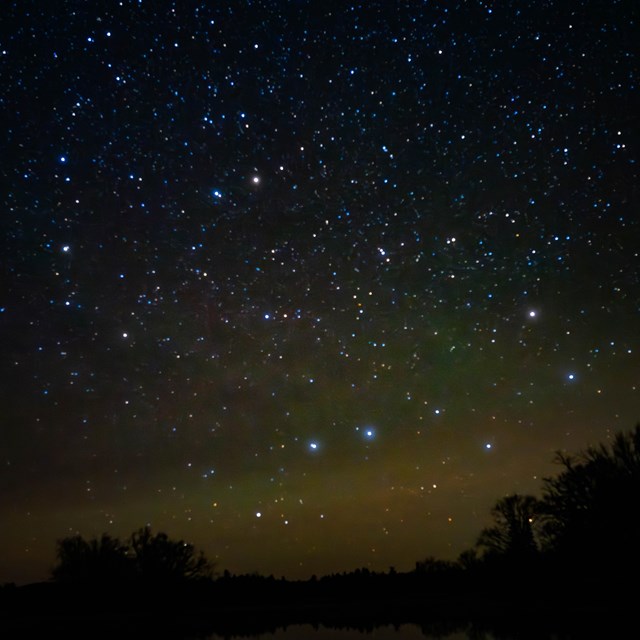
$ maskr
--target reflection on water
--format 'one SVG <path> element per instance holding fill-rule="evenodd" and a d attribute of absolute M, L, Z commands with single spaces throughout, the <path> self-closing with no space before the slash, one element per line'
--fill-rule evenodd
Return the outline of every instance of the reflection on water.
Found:
<path fill-rule="evenodd" d="M 637 622 L 617 611 L 591 609 L 571 610 L 570 615 L 545 615 L 543 611 L 502 611 L 496 615 L 465 618 L 442 617 L 416 622 L 386 621 L 380 624 L 375 623 L 331 620 L 326 622 L 329 626 L 321 624 L 274 624 L 270 626 L 258 626 L 261 620 L 249 617 L 235 622 L 249 624 L 240 630 L 236 626 L 212 627 L 195 635 L 187 633 L 172 636 L 170 640 L 240 640 L 250 638 L 254 640 L 477 640 L 576 640 L 620 638 L 628 638 L 629 627 L 637 629 Z"/>
<path fill-rule="evenodd" d="M 261 626 L 259 620 L 246 617 L 244 627 L 229 626 L 220 621 L 218 626 L 203 625 L 201 620 L 185 618 L 163 623 L 145 618 L 137 619 L 104 620 L 104 624 L 96 625 L 97 620 L 53 620 L 30 628 L 28 624 L 5 630 L 0 618 L 0 637 L 26 637 L 23 632 L 28 631 L 28 637 L 41 638 L 64 637 L 68 640 L 91 638 L 95 640 L 113 640 L 117 638 L 152 638 L 158 640 L 412 640 L 578 640 L 612 638 L 627 638 L 629 628 L 636 628 L 636 623 L 629 625 L 628 619 L 607 615 L 605 619 L 582 612 L 582 615 L 560 624 L 552 621 L 542 621 L 534 616 L 521 616 L 474 620 L 436 620 L 420 623 L 385 624 L 378 626 L 366 623 L 356 626 L 325 626 L 321 624 L 298 624 Z"/>
<path fill-rule="evenodd" d="M 578 640 L 627 637 L 626 633 L 619 633 L 619 627 L 611 617 L 606 622 L 595 619 L 585 626 L 574 620 L 571 625 L 537 624 L 535 619 L 529 618 L 525 619 L 517 618 L 495 621 L 434 621 L 421 624 L 407 623 L 392 625 L 356 627 L 328 627 L 321 625 L 295 624 L 265 632 L 223 633 L 205 633 L 195 636 L 182 636 L 171 640 L 357 640 L 532 640 Z"/>
<path fill-rule="evenodd" d="M 470 633 L 465 630 L 449 632 L 432 632 L 413 624 L 405 624 L 400 626 L 383 626 L 365 630 L 351 629 L 337 629 L 320 626 L 316 628 L 311 625 L 295 625 L 269 633 L 248 636 L 242 635 L 223 636 L 214 634 L 198 640 L 230 640 L 234 638 L 246 638 L 250 637 L 255 640 L 360 640 L 366 639 L 375 640 L 494 640 L 493 636 L 489 634 Z"/>

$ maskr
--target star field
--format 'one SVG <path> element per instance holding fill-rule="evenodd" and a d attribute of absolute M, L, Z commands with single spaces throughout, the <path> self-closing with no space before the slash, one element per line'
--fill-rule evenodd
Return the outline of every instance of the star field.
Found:
<path fill-rule="evenodd" d="M 472 546 L 496 499 L 507 493 L 537 493 L 558 449 L 575 452 L 640 420 L 640 219 L 638 213 L 638 9 L 634 2 L 312 2 L 314 1 L 10 3 L 0 22 L 2 232 L 0 498 L 3 546 L 0 582 L 46 579 L 57 539 L 70 534 L 125 536 L 144 524 L 195 543 L 223 568 L 294 578 L 364 567 L 406 569 L 428 555 L 449 559 Z"/>

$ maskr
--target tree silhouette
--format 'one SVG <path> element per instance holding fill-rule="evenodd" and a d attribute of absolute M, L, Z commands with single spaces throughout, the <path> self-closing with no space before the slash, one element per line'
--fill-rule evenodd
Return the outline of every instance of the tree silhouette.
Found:
<path fill-rule="evenodd" d="M 540 503 L 534 496 L 528 495 L 513 494 L 500 499 L 490 511 L 495 523 L 494 526 L 483 529 L 478 538 L 476 545 L 484 551 L 484 555 L 490 558 L 501 557 L 508 558 L 512 560 L 529 560 L 537 555 L 538 550 L 534 525 L 537 521 L 540 510 Z"/>
<path fill-rule="evenodd" d="M 106 534 L 88 541 L 78 535 L 57 541 L 57 564 L 52 571 L 52 578 L 59 582 L 88 583 L 109 583 L 140 580 L 160 584 L 212 577 L 213 567 L 201 551 L 199 555 L 192 545 L 181 540 L 173 541 L 164 533 L 152 534 L 150 529 L 146 527 L 132 534 L 129 546 Z"/>
<path fill-rule="evenodd" d="M 129 578 L 133 575 L 133 569 L 131 561 L 127 554 L 127 546 L 122 544 L 119 539 L 103 534 L 99 539 L 95 538 L 86 542 L 79 534 L 57 541 L 57 554 L 58 563 L 52 571 L 52 575 L 55 580 L 65 582 L 113 582 Z"/>
<path fill-rule="evenodd" d="M 193 546 L 181 540 L 173 541 L 164 533 L 153 534 L 148 526 L 132 534 L 131 539 L 131 547 L 137 571 L 140 577 L 146 580 L 157 582 L 172 582 L 212 577 L 213 567 L 201 551 L 198 555 Z"/>
<path fill-rule="evenodd" d="M 578 565 L 587 565 L 593 570 L 612 572 L 617 570 L 636 571 L 640 568 L 640 463 L 640 423 L 631 432 L 615 434 L 610 446 L 591 447 L 578 456 L 557 455 L 557 461 L 565 468 L 557 477 L 545 478 L 542 503 L 545 514 L 546 547 L 556 558 L 574 568 Z"/>

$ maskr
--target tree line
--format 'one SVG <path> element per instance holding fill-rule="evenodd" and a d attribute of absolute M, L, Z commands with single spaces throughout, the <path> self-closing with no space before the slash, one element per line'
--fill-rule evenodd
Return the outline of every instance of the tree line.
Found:
<path fill-rule="evenodd" d="M 640 428 L 639 423 L 633 430 L 616 434 L 610 443 L 591 447 L 575 455 L 555 454 L 561 470 L 557 475 L 543 479 L 541 497 L 513 494 L 499 498 L 491 510 L 492 524 L 481 531 L 473 548 L 464 551 L 456 561 L 442 561 L 431 557 L 418 562 L 411 574 L 399 574 L 392 570 L 382 575 L 363 568 L 351 573 L 309 580 L 308 593 L 343 584 L 348 591 L 350 584 L 393 585 L 394 592 L 434 589 L 441 593 L 490 590 L 508 592 L 526 585 L 529 593 L 542 585 L 569 585 L 583 594 L 589 590 L 617 592 L 626 578 L 637 578 L 640 563 Z M 153 534 L 149 528 L 142 528 L 124 542 L 105 534 L 98 538 L 87 540 L 78 535 L 57 541 L 57 563 L 52 572 L 54 581 L 72 583 L 120 583 L 140 581 L 156 584 L 205 582 L 213 583 L 214 567 L 204 554 L 182 540 L 173 541 L 164 533 Z M 214 582 L 225 587 L 227 595 L 265 586 L 275 595 L 274 584 L 285 582 L 259 576 L 232 576 L 226 572 Z"/>

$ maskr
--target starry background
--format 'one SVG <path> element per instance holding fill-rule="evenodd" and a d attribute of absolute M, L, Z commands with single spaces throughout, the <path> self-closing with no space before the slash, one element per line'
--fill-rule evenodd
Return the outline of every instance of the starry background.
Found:
<path fill-rule="evenodd" d="M 0 19 L 0 68 L 2 216 L 0 502 L 0 582 L 44 580 L 54 561 L 55 540 L 70 534 L 126 536 L 143 525 L 191 541 L 228 570 L 300 578 L 363 567 L 407 570 L 426 555 L 451 560 L 473 544 L 497 498 L 512 492 L 539 493 L 542 477 L 555 474 L 554 451 L 574 452 L 632 427 L 640 418 L 640 218 L 638 214 L 638 5 L 634 1 L 516 2 L 153 1 L 53 2 L 5 2 Z"/>

